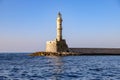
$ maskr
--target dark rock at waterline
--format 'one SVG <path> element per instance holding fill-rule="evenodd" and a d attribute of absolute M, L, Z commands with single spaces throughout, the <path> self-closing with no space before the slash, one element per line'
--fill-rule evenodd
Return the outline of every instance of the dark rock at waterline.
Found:
<path fill-rule="evenodd" d="M 29 55 L 32 56 L 73 56 L 82 55 L 79 53 L 67 52 L 36 52 Z"/>

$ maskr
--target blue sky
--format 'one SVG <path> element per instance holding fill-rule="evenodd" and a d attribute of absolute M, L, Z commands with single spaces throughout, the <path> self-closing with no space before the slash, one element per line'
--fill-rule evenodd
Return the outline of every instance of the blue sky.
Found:
<path fill-rule="evenodd" d="M 120 1 L 118 0 L 0 0 L 0 52 L 26 52 L 45 51 L 46 41 L 53 40 L 55 39 L 56 35 L 56 21 L 57 13 L 60 11 L 62 13 L 63 21 L 63 36 L 67 41 L 68 46 L 71 47 L 91 47 L 114 48 L 120 48 Z"/>

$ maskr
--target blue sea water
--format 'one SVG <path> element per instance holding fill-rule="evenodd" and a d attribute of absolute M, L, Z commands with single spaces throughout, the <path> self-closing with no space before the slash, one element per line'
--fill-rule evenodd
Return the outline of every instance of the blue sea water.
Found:
<path fill-rule="evenodd" d="M 16 53 L 18 54 L 12 53 L 3 53 L 5 54 L 0 54 L 0 80 L 120 80 L 120 56 L 75 56 L 57 57 L 50 57 L 38 56 L 36 57 L 28 56 L 28 54 L 24 53 Z"/>

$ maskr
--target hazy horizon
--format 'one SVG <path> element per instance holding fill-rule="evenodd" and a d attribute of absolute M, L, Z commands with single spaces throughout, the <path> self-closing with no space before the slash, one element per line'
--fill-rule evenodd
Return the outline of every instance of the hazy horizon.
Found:
<path fill-rule="evenodd" d="M 51 0 L 53 1 L 47 0 L 0 0 L 0 52 L 29 52 L 44 51 L 46 46 L 46 41 L 50 41 L 55 39 L 56 37 L 56 20 L 58 12 L 60 11 L 62 15 L 63 19 L 63 38 L 67 40 L 66 41 L 69 47 L 86 48 L 120 48 L 120 35 L 119 37 L 120 31 L 120 1 L 118 0 L 64 0 L 66 1 L 58 0 Z"/>

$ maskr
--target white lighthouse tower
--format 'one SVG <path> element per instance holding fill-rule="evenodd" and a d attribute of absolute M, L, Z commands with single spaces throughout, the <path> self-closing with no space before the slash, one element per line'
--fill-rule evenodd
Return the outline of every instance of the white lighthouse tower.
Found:
<path fill-rule="evenodd" d="M 57 24 L 57 39 L 56 37 L 57 41 L 61 41 L 62 39 L 62 16 L 60 12 L 58 13 L 57 22 L 56 20 Z"/>
<path fill-rule="evenodd" d="M 47 41 L 46 46 L 46 52 L 68 52 L 68 47 L 66 43 L 65 39 L 62 39 L 62 23 L 63 19 L 62 21 L 62 16 L 60 12 L 59 11 L 56 22 L 57 24 L 57 32 L 56 39 L 52 41 Z"/>

